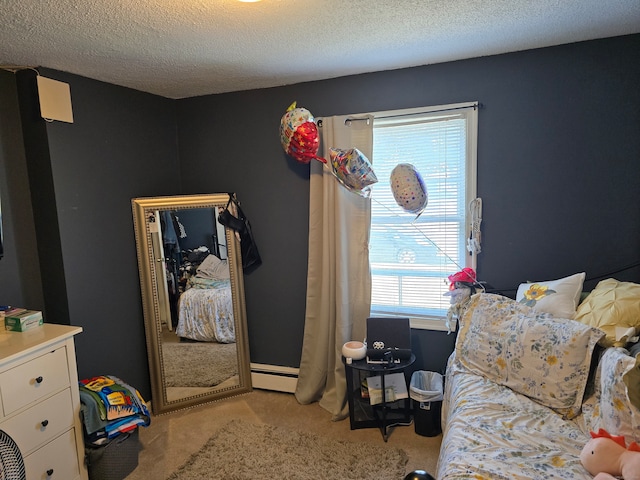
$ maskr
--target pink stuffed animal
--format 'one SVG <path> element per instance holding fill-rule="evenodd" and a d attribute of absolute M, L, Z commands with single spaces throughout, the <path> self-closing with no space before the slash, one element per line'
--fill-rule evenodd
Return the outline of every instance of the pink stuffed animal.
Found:
<path fill-rule="evenodd" d="M 595 475 L 594 480 L 614 480 L 618 477 L 628 480 L 640 480 L 640 447 L 634 442 L 627 448 L 625 442 L 624 437 L 611 435 L 602 428 L 597 433 L 591 432 L 592 439 L 588 441 L 581 453 L 580 458 L 583 465 L 591 475 Z"/>

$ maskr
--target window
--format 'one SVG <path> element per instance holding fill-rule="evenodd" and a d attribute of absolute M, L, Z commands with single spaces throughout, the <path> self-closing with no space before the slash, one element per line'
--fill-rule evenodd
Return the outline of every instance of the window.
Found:
<path fill-rule="evenodd" d="M 447 277 L 467 266 L 475 268 L 475 255 L 468 252 L 467 243 L 470 233 L 469 204 L 476 196 L 476 166 L 477 104 L 470 103 L 374 114 L 373 133 L 373 166 L 379 181 L 372 188 L 372 220 L 370 236 L 370 260 L 372 276 L 372 315 L 385 315 L 410 316 L 414 327 L 444 328 L 443 320 L 450 305 L 449 298 L 442 295 L 448 291 Z M 423 179 L 428 191 L 428 204 L 419 217 L 403 210 L 394 200 L 389 180 L 392 169 L 399 163 L 408 163 L 415 167 Z"/>

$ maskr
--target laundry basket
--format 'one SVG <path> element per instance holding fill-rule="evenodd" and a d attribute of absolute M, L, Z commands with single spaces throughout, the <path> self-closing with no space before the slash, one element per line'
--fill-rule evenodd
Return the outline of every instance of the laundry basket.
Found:
<path fill-rule="evenodd" d="M 138 465 L 138 456 L 141 449 L 141 445 L 139 441 L 138 428 L 131 432 L 119 435 L 102 446 L 87 446 L 85 450 L 89 480 L 124 480 Z"/>

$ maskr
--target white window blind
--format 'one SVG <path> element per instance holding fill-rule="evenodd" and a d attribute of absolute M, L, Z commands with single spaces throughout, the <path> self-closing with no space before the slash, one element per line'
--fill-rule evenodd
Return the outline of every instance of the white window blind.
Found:
<path fill-rule="evenodd" d="M 449 298 L 442 295 L 448 290 L 447 277 L 466 266 L 475 267 L 475 256 L 471 256 L 465 246 L 469 235 L 468 204 L 475 197 L 477 113 L 475 103 L 462 106 L 446 106 L 430 109 L 380 113 L 374 114 L 374 141 L 372 163 L 379 182 L 372 187 L 372 220 L 370 240 L 370 259 L 373 285 L 371 314 L 408 316 L 414 318 L 444 318 L 450 305 Z M 419 217 L 400 208 L 394 200 L 389 180 L 392 169 L 399 163 L 411 163 L 419 172 L 427 187 L 429 198 L 427 206 Z"/>

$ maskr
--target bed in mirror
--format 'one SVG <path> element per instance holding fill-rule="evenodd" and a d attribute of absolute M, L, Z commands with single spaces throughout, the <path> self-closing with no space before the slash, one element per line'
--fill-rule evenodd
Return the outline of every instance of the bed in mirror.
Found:
<path fill-rule="evenodd" d="M 239 241 L 234 231 L 220 224 L 218 217 L 220 211 L 234 206 L 229 204 L 229 193 L 217 194 L 134 198 L 132 204 L 152 394 L 151 402 L 153 413 L 160 414 L 252 391 L 251 383 L 242 265 Z"/>

